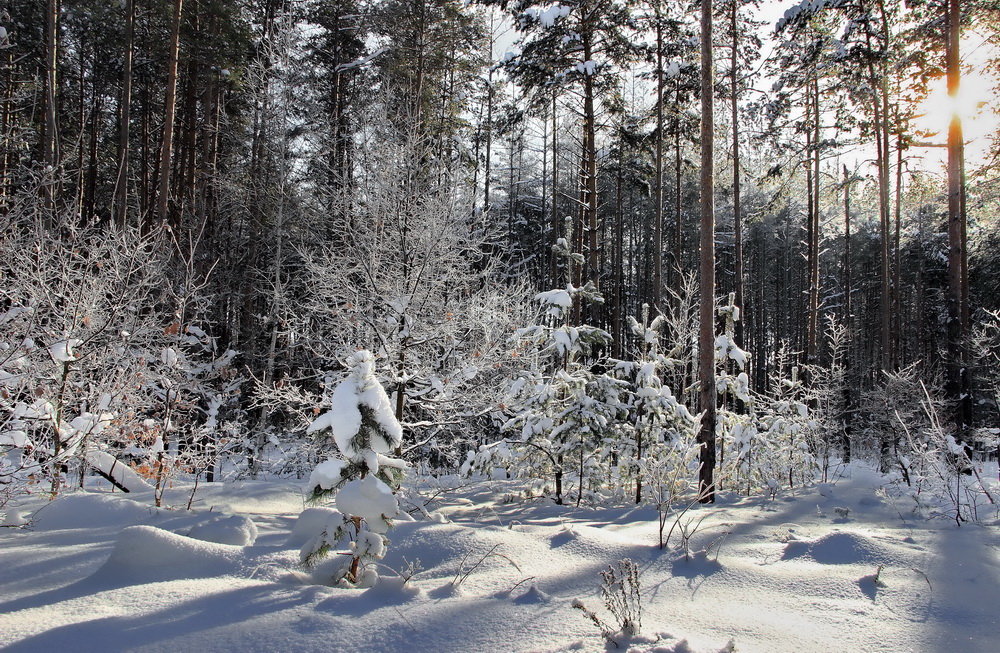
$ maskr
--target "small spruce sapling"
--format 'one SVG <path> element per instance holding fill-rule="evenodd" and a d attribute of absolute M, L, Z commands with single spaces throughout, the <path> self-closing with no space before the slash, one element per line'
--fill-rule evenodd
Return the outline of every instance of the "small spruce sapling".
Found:
<path fill-rule="evenodd" d="M 388 541 L 385 535 L 398 511 L 398 503 L 392 488 L 397 488 L 407 465 L 404 461 L 386 456 L 402 443 L 402 429 L 393 412 L 385 391 L 375 375 L 374 357 L 369 351 L 359 351 L 347 358 L 348 375 L 337 387 L 332 395 L 330 409 L 315 420 L 306 431 L 310 433 L 331 432 L 341 456 L 319 464 L 311 474 L 308 486 L 311 501 L 334 498 L 337 510 L 328 521 L 325 528 L 302 547 L 301 560 L 307 566 L 313 566 L 333 549 L 347 543 L 351 556 L 333 570 L 333 582 L 344 580 L 355 586 L 369 586 L 377 582 L 377 574 L 369 563 L 383 559 Z"/>

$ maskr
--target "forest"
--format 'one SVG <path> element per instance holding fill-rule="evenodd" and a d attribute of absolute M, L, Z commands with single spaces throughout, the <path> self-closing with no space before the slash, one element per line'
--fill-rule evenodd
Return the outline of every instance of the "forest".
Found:
<path fill-rule="evenodd" d="M 865 605 L 850 641 L 857 650 L 986 650 L 996 592 L 931 570 L 968 553 L 991 580 L 1000 579 L 1000 104 L 1000 2 L 980 0 L 9 0 L 0 7 L 0 550 L 0 583 L 17 626 L 0 642 L 14 650 L 48 650 L 82 640 L 99 649 L 160 650 L 182 643 L 208 650 L 410 650 L 405 629 L 418 649 L 828 650 L 837 632 L 814 603 L 802 632 L 749 622 L 730 594 L 749 586 L 778 604 L 798 595 L 769 576 L 751 582 L 755 523 L 784 564 L 835 564 Z M 270 589 L 283 593 L 278 622 L 241 635 L 238 624 L 269 613 L 261 606 L 202 623 L 187 617 L 189 639 L 174 640 L 173 616 L 135 617 L 130 643 L 115 639 L 131 604 L 163 608 L 138 589 L 157 581 L 186 597 L 219 588 L 219 576 L 240 578 L 213 595 L 256 607 Z M 75 553 L 62 585 L 29 562 L 47 542 Z M 685 621 L 640 630 L 642 609 L 656 623 L 679 617 L 653 588 L 672 583 L 690 593 Z M 428 626 L 459 608 L 463 596 L 485 602 L 453 640 Z M 510 625 L 539 609 L 548 616 L 517 637 L 490 632 L 489 609 Z M 740 627 L 707 623 L 697 615 L 719 600 Z M 106 620 L 85 616 L 111 590 Z M 519 553 L 549 562 L 531 573 Z M 871 611 L 889 603 L 898 625 Z M 334 645 L 309 632 L 341 630 Z"/>

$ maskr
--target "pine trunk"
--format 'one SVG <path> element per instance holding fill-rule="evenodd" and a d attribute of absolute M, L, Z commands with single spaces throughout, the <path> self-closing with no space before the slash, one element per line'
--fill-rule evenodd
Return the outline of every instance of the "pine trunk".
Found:
<path fill-rule="evenodd" d="M 167 74 L 167 82 L 163 115 L 163 127 L 159 159 L 158 187 L 156 217 L 163 223 L 169 223 L 170 219 L 169 210 L 171 168 L 175 111 L 181 18 L 183 9 L 183 0 L 175 0 L 172 21 L 172 27 Z"/>
<path fill-rule="evenodd" d="M 715 285 L 714 235 L 715 227 L 714 203 L 714 119 L 712 25 L 712 0 L 703 0 L 701 14 L 701 163 L 700 186 L 701 193 L 700 248 L 700 300 L 699 367 L 701 425 L 697 440 L 700 446 L 699 501 L 703 503 L 715 503 L 715 487 L 714 474 L 716 462 L 716 390 L 714 356 L 714 307 Z"/>

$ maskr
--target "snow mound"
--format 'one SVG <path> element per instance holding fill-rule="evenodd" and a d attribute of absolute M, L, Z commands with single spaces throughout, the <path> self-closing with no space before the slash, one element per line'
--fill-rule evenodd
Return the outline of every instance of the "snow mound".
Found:
<path fill-rule="evenodd" d="M 535 583 L 532 583 L 525 592 L 513 599 L 514 602 L 518 604 L 538 604 L 547 603 L 551 600 L 551 596 L 540 590 Z"/>
<path fill-rule="evenodd" d="M 391 605 L 398 604 L 421 597 L 425 594 L 421 589 L 400 576 L 391 575 L 379 576 L 378 582 L 372 587 L 364 591 L 362 596 L 368 599 L 374 599 L 378 605 Z"/>
<path fill-rule="evenodd" d="M 782 559 L 809 558 L 821 564 L 884 564 L 892 562 L 894 556 L 882 545 L 868 537 L 856 532 L 837 531 L 813 540 L 793 540 L 786 544 Z"/>
<path fill-rule="evenodd" d="M 255 523 L 247 517 L 236 515 L 229 515 L 216 518 L 192 528 L 187 537 L 208 542 L 238 546 L 251 546 L 255 543 L 258 533 Z"/>
<path fill-rule="evenodd" d="M 242 548 L 194 539 L 149 526 L 131 526 L 121 532 L 107 561 L 90 578 L 111 584 L 137 584 L 181 579 L 214 577 L 234 574 L 241 568 Z"/>
<path fill-rule="evenodd" d="M 123 527 L 133 525 L 149 519 L 157 510 L 131 500 L 100 494 L 76 494 L 59 498 L 36 512 L 35 519 L 37 528 L 44 530 L 53 530 L 110 527 Z"/>
<path fill-rule="evenodd" d="M 340 512 L 332 508 L 320 507 L 304 509 L 294 524 L 293 529 L 285 544 L 289 548 L 297 548 L 301 547 L 325 529 L 331 518 L 340 516 Z"/>

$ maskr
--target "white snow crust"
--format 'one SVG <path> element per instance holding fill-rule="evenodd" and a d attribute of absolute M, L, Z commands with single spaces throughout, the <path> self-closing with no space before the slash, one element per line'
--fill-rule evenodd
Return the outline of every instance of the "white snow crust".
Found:
<path fill-rule="evenodd" d="M 637 562 L 643 610 L 641 634 L 622 641 L 624 651 L 716 653 L 732 645 L 746 653 L 800 653 L 804 651 L 940 651 L 974 653 L 994 650 L 1000 581 L 1000 523 L 992 512 L 977 525 L 921 516 L 906 496 L 884 492 L 885 479 L 862 465 L 850 465 L 824 484 L 780 491 L 774 500 L 720 492 L 716 506 L 693 506 L 685 516 L 703 521 L 691 539 L 688 556 L 676 540 L 665 550 L 657 549 L 657 512 L 649 506 L 604 504 L 576 507 L 518 498 L 520 485 L 506 480 L 413 477 L 407 486 L 434 500 L 433 510 L 449 522 L 397 520 L 385 558 L 374 568 L 382 579 L 369 591 L 320 586 L 298 568 L 298 541 L 339 514 L 330 508 L 302 510 L 300 480 L 201 484 L 195 510 L 155 510 L 130 498 L 151 499 L 149 494 L 117 496 L 90 490 L 49 502 L 39 494 L 2 510 L 19 512 L 33 524 L 0 528 L 0 650 L 20 651 L 370 651 L 609 651 L 596 628 L 571 606 L 577 598 L 605 620 L 611 620 L 600 597 L 600 571 L 625 556 Z M 252 520 L 260 533 L 253 546 L 230 546 L 186 537 L 219 517 L 220 506 Z M 167 491 L 166 504 L 184 507 L 191 488 L 181 483 Z M 994 463 L 980 473 L 993 480 L 998 474 Z M 723 538 L 709 554 L 698 552 Z"/>

